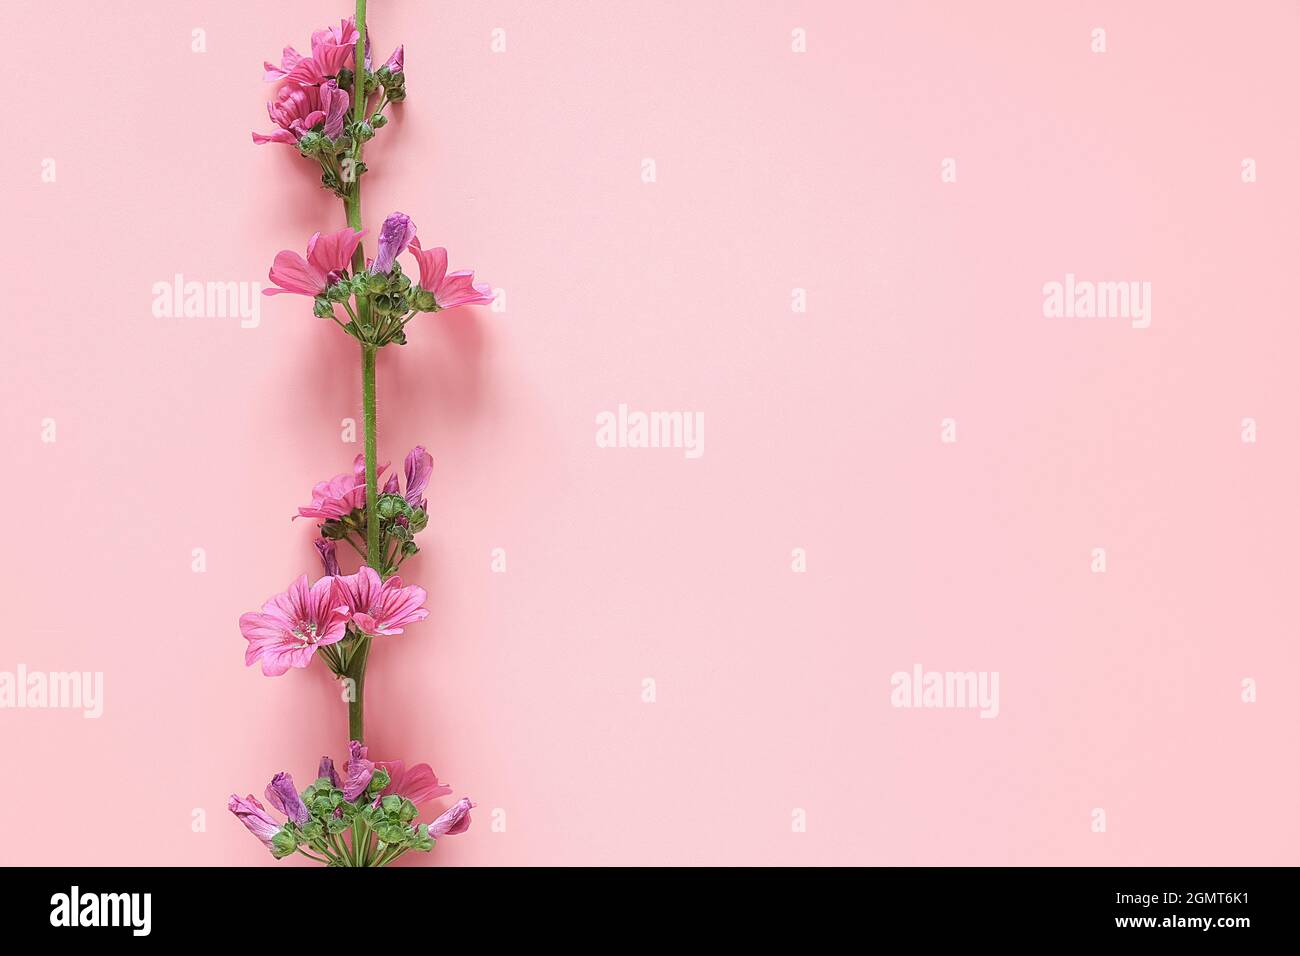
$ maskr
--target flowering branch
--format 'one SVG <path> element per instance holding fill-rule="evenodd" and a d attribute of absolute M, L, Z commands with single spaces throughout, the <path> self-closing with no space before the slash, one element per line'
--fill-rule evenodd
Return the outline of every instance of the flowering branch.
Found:
<path fill-rule="evenodd" d="M 364 450 L 350 470 L 318 484 L 298 516 L 320 519 L 317 547 L 325 574 L 313 584 L 302 574 L 288 589 L 239 619 L 249 665 L 259 662 L 267 677 L 308 666 L 317 653 L 335 675 L 350 682 L 348 783 L 342 787 L 326 757 L 315 782 L 299 795 L 287 774 L 276 775 L 266 798 L 289 819 L 279 825 L 253 797 L 231 797 L 230 810 L 279 857 L 295 852 L 331 865 L 385 865 L 411 849 L 429 849 L 438 835 L 460 833 L 469 825 L 470 800 L 463 799 L 428 826 L 413 824 L 418 800 L 403 794 L 389 778 L 394 764 L 366 761 L 364 742 L 364 682 L 370 650 L 375 637 L 398 635 L 427 616 L 425 589 L 403 583 L 396 571 L 419 549 L 413 538 L 428 525 L 427 487 L 434 462 L 422 446 L 411 450 L 404 463 L 405 488 L 394 472 L 381 490 L 378 482 L 388 466 L 378 461 L 376 357 L 382 347 L 407 343 L 406 327 L 417 314 L 492 301 L 491 289 L 475 283 L 471 272 L 449 273 L 446 249 L 422 247 L 412 218 L 396 211 L 380 227 L 373 261 L 365 258 L 361 195 L 364 144 L 387 124 L 386 107 L 406 99 L 403 46 L 372 72 L 365 0 L 357 0 L 355 17 L 313 34 L 310 57 L 285 47 L 279 68 L 266 63 L 266 79 L 279 84 L 267 111 L 278 129 L 269 135 L 253 133 L 254 142 L 289 144 L 320 165 L 322 186 L 342 198 L 347 227 L 335 233 L 315 233 L 307 243 L 306 256 L 284 249 L 274 259 L 266 295 L 293 294 L 311 297 L 315 316 L 326 318 L 356 340 L 361 350 Z M 342 540 L 364 561 L 354 574 L 342 574 L 336 551 Z M 418 264 L 418 283 L 404 273 L 398 257 L 409 251 Z M 437 796 L 448 792 L 424 766 L 433 781 Z"/>

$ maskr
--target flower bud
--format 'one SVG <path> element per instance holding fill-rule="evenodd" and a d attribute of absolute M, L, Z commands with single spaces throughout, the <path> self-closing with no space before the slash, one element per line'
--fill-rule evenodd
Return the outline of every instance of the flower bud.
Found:
<path fill-rule="evenodd" d="M 294 853 L 297 847 L 297 838 L 286 828 L 282 828 L 272 837 L 271 848 L 273 855 L 278 859 Z"/>
<path fill-rule="evenodd" d="M 437 307 L 436 300 L 433 293 L 427 290 L 420 289 L 414 297 L 414 305 L 418 310 L 428 312 L 437 311 Z"/>
<path fill-rule="evenodd" d="M 342 540 L 345 536 L 346 530 L 341 522 L 336 519 L 328 519 L 321 524 L 320 531 L 322 538 L 333 541 Z"/>
<path fill-rule="evenodd" d="M 374 129 L 368 122 L 362 122 L 356 126 L 356 136 L 363 142 L 368 141 L 374 137 L 375 133 Z"/>
<path fill-rule="evenodd" d="M 333 306 L 325 296 L 316 296 L 314 302 L 313 313 L 316 317 L 327 318 L 334 315 Z"/>
<path fill-rule="evenodd" d="M 380 497 L 377 504 L 377 511 L 380 517 L 389 520 L 408 513 L 411 508 L 402 496 L 394 494 L 385 494 Z"/>
<path fill-rule="evenodd" d="M 324 136 L 320 133 L 309 130 L 302 135 L 298 143 L 298 148 L 303 156 L 310 157 L 320 150 L 326 141 Z"/>
<path fill-rule="evenodd" d="M 371 116 L 369 121 L 371 126 L 376 129 L 382 128 L 384 126 L 388 124 L 388 118 L 381 113 L 376 113 Z"/>

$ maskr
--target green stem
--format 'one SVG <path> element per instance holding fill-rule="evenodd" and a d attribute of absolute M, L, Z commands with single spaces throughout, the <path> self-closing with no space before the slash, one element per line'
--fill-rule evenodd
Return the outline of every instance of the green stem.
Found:
<path fill-rule="evenodd" d="M 355 75 L 363 81 L 359 84 L 354 84 L 354 98 L 354 119 L 360 123 L 365 117 L 366 102 L 368 98 L 364 93 L 366 30 L 366 0 L 356 0 L 355 25 L 358 35 L 356 43 L 354 70 Z"/>
<path fill-rule="evenodd" d="M 366 497 L 366 539 L 368 560 L 371 567 L 379 571 L 382 556 L 379 521 L 376 513 L 378 493 L 377 482 L 377 445 L 376 358 L 377 348 L 366 344 L 363 348 L 363 377 L 362 382 L 363 402 Z"/>
<path fill-rule="evenodd" d="M 375 347 L 362 343 L 362 385 L 366 490 L 367 563 L 373 568 L 380 568 L 379 525 L 377 510 L 376 354 Z M 348 676 L 353 682 L 353 694 L 348 707 L 350 740 L 364 742 L 364 685 L 370 640 L 363 637 L 347 664 Z M 364 119 L 365 94 L 366 0 L 357 0 L 355 22 L 358 34 L 354 62 L 354 116 L 357 121 Z M 362 227 L 360 176 L 355 173 L 344 201 L 348 225 L 358 232 Z M 363 335 L 369 325 L 370 315 L 369 300 L 365 294 L 358 294 L 355 321 Z M 362 244 L 358 243 L 353 258 L 353 272 L 359 274 L 365 270 L 365 258 Z M 359 141 L 356 146 L 356 161 L 361 161 L 362 147 Z"/>
<path fill-rule="evenodd" d="M 352 829 L 353 843 L 354 866 L 365 867 L 369 865 L 370 859 L 369 849 L 371 832 L 367 824 L 358 819 L 354 824 Z"/>

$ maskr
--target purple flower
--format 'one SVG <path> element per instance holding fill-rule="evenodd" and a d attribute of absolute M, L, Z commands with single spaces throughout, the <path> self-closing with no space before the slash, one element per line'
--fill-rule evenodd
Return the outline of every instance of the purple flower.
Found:
<path fill-rule="evenodd" d="M 329 756 L 323 756 L 320 761 L 317 778 L 327 778 L 333 787 L 337 788 L 341 788 L 341 781 L 332 760 Z"/>
<path fill-rule="evenodd" d="M 387 67 L 391 73 L 395 74 L 403 72 L 404 64 L 404 47 L 400 44 L 383 65 Z"/>
<path fill-rule="evenodd" d="M 337 576 L 341 573 L 336 554 L 336 545 L 334 541 L 321 538 L 315 541 L 315 546 L 320 555 L 324 569 L 324 573 L 328 576 Z"/>
<path fill-rule="evenodd" d="M 367 790 L 375 769 L 375 764 L 366 758 L 367 748 L 356 741 L 349 741 L 349 759 L 345 767 L 347 776 L 343 789 L 345 798 L 350 801 L 355 799 Z"/>
<path fill-rule="evenodd" d="M 265 795 L 269 803 L 288 817 L 291 821 L 300 826 L 304 825 L 310 820 L 310 815 L 295 786 L 291 775 L 285 772 L 280 772 L 275 775 L 265 791 Z"/>
<path fill-rule="evenodd" d="M 251 793 L 242 799 L 233 793 L 228 802 L 228 808 L 246 828 L 264 844 L 268 850 L 273 850 L 272 839 L 283 827 L 267 814 L 262 804 Z"/>
<path fill-rule="evenodd" d="M 469 827 L 471 821 L 470 810 L 475 806 L 469 798 L 463 798 L 443 813 L 429 826 L 429 835 L 436 839 L 445 835 L 454 835 L 465 832 Z"/>
<path fill-rule="evenodd" d="M 411 507 L 423 509 L 427 503 L 422 496 L 429 482 L 433 465 L 432 456 L 421 446 L 416 446 L 408 455 L 404 464 L 406 483 L 404 498 Z"/>
<path fill-rule="evenodd" d="M 428 503 L 423 496 L 429 482 L 433 465 L 433 459 L 423 446 L 417 446 L 409 452 L 404 464 L 406 483 L 404 498 L 412 508 L 425 509 Z M 388 480 L 382 491 L 387 494 L 397 494 L 399 490 L 398 478 L 394 473 Z"/>
<path fill-rule="evenodd" d="M 416 227 L 408 216 L 399 212 L 394 212 L 387 217 L 382 225 L 378 245 L 378 250 L 371 269 L 372 273 L 383 274 L 390 271 L 397 256 L 406 249 L 416 234 Z"/>

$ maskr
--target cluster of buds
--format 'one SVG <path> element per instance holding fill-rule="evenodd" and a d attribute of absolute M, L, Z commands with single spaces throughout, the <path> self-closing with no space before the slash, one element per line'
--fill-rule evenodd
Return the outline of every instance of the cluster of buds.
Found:
<path fill-rule="evenodd" d="M 254 796 L 231 795 L 227 807 L 277 859 L 298 853 L 331 866 L 384 866 L 411 850 L 429 852 L 440 837 L 467 831 L 473 802 L 463 797 L 430 823 L 417 823 L 420 803 L 451 793 L 451 788 L 440 783 L 427 763 L 406 768 L 402 762 L 370 761 L 365 747 L 352 740 L 342 778 L 328 756 L 321 758 L 317 779 L 300 793 L 289 773 L 277 773 L 265 789 L 265 798 L 287 819 L 278 822 Z"/>
<path fill-rule="evenodd" d="M 405 327 L 419 312 L 437 312 L 463 305 L 491 303 L 495 295 L 490 287 L 475 283 L 473 271 L 448 272 L 448 256 L 445 247 L 423 248 L 417 236 L 417 227 L 405 213 L 394 212 L 386 218 L 381 228 L 376 257 L 363 269 L 357 269 L 352 257 L 365 232 L 347 229 L 331 234 L 316 233 L 308 242 L 306 258 L 287 249 L 277 254 L 268 276 L 273 284 L 262 292 L 266 295 L 289 293 L 313 297 L 313 313 L 320 318 L 329 318 L 364 345 L 376 347 L 406 343 Z M 415 283 L 404 271 L 397 256 L 407 252 L 416 258 L 420 275 Z M 335 310 L 341 306 L 349 318 L 344 322 Z"/>

